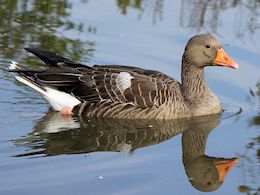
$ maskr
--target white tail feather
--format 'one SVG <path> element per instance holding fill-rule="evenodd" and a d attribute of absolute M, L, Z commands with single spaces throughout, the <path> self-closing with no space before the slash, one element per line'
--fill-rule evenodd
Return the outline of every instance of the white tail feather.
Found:
<path fill-rule="evenodd" d="M 68 108 L 72 109 L 77 105 L 81 103 L 77 98 L 72 95 L 58 90 L 52 87 L 45 85 L 47 86 L 40 86 L 42 87 L 37 86 L 34 82 L 29 80 L 24 77 L 20 76 L 15 76 L 16 79 L 22 83 L 29 86 L 39 92 L 50 104 L 53 108 L 53 109 L 57 111 L 61 111 L 64 108 Z M 19 65 L 15 62 L 12 61 L 12 62 L 9 67 L 10 70 L 19 69 L 20 69 Z"/>
<path fill-rule="evenodd" d="M 47 96 L 47 95 L 46 91 L 34 84 L 28 80 L 24 79 L 24 78 L 19 76 L 15 76 L 16 79 L 20 82 L 28 86 L 29 86 L 42 94 L 42 95 Z"/>
<path fill-rule="evenodd" d="M 46 95 L 43 95 L 43 96 L 51 105 L 55 110 L 60 111 L 64 108 L 70 108 L 72 109 L 77 105 L 81 103 L 77 98 L 69 94 L 58 90 L 51 87 L 44 87 L 46 90 Z"/>
<path fill-rule="evenodd" d="M 10 71 L 11 70 L 20 69 L 17 62 L 13 61 L 12 60 L 9 66 Z"/>

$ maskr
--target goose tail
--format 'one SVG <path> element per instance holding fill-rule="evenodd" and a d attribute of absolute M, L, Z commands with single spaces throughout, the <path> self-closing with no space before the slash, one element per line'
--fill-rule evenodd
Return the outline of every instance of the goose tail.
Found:
<path fill-rule="evenodd" d="M 35 75 L 36 73 L 41 71 L 36 70 L 32 70 L 27 68 L 16 62 L 12 61 L 9 67 L 9 71 L 15 73 L 15 78 L 20 82 L 32 88 L 37 91 L 46 99 L 53 109 L 57 111 L 64 112 L 64 114 L 69 113 L 69 111 L 72 111 L 75 106 L 81 103 L 81 101 L 74 96 L 68 93 L 61 91 L 56 88 L 55 87 L 44 84 L 38 81 L 36 76 Z"/>

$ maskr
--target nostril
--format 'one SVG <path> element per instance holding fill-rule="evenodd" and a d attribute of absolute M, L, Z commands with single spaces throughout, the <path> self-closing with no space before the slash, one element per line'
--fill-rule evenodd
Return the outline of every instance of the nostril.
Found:
<path fill-rule="evenodd" d="M 226 57 L 223 58 L 227 61 L 228 61 L 228 58 Z"/>

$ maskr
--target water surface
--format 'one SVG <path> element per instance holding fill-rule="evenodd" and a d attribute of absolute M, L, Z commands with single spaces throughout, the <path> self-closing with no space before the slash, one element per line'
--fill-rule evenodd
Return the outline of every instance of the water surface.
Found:
<path fill-rule="evenodd" d="M 255 194 L 259 193 L 260 181 L 259 163 L 260 123 L 260 68 L 258 60 L 260 56 L 259 10 L 260 4 L 258 0 L 240 1 L 217 0 L 213 1 L 188 0 L 114 1 L 65 1 L 61 0 L 49 1 L 45 0 L 15 1 L 5 0 L 0 4 L 0 64 L 1 72 L 0 93 L 1 116 L 0 127 L 0 194 L 179 194 L 201 194 L 201 191 L 212 191 L 211 194 L 236 194 L 240 193 Z M 209 87 L 221 98 L 225 111 L 222 116 L 218 115 L 188 120 L 171 121 L 164 123 L 157 121 L 136 121 L 89 119 L 83 117 L 63 118 L 57 114 L 48 111 L 48 105 L 35 91 L 19 83 L 6 71 L 10 60 L 16 60 L 32 67 L 43 66 L 38 60 L 25 52 L 22 48 L 31 46 L 51 50 L 70 59 L 86 64 L 127 64 L 149 69 L 159 70 L 179 80 L 180 76 L 180 60 L 185 45 L 189 37 L 199 33 L 210 33 L 220 39 L 225 49 L 240 65 L 240 70 L 215 67 L 211 67 L 206 70 L 206 76 Z M 231 160 L 240 157 L 240 162 L 232 168 L 225 178 L 225 182 L 219 182 L 214 163 L 222 159 Z"/>

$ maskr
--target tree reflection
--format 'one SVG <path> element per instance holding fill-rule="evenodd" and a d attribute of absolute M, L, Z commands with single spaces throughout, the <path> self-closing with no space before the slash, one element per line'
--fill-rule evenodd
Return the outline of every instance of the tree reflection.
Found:
<path fill-rule="evenodd" d="M 152 0 L 148 1 L 136 0 L 117 0 L 117 5 L 119 8 L 121 12 L 121 14 L 126 15 L 128 11 L 128 9 L 134 9 L 138 10 L 138 17 L 139 19 L 142 17 L 146 10 L 149 12 L 152 12 L 152 19 L 153 23 L 156 23 L 159 19 L 159 21 L 163 19 L 163 12 L 164 0 Z"/>
<path fill-rule="evenodd" d="M 193 29 L 197 31 L 205 31 L 211 33 L 218 33 L 218 29 L 222 24 L 221 17 L 225 11 L 235 9 L 236 17 L 231 25 L 237 37 L 243 37 L 247 33 L 251 34 L 255 34 L 259 28 L 260 2 L 259 0 L 210 0 L 212 1 L 204 0 L 180 0 L 181 4 L 179 21 L 180 19 L 180 26 L 184 28 L 189 28 Z M 117 4 L 122 14 L 126 15 L 129 9 L 134 9 L 138 10 L 139 17 L 140 19 L 145 11 L 152 12 L 153 20 L 154 23 L 163 19 L 164 4 L 164 0 L 153 0 L 149 1 L 143 0 L 117 0 Z"/>
<path fill-rule="evenodd" d="M 213 1 L 197 0 L 193 1 L 189 0 L 182 0 L 181 3 L 180 21 L 180 25 L 183 27 L 188 27 L 196 29 L 198 31 L 205 28 L 209 28 L 212 32 L 216 32 L 219 22 L 219 18 L 220 10 L 225 8 L 225 3 L 222 1 Z"/>
<path fill-rule="evenodd" d="M 260 1 L 256 0 L 216 0 L 212 1 L 202 0 L 182 0 L 180 16 L 180 25 L 183 27 L 189 27 L 197 30 L 198 31 L 202 30 L 202 29 L 212 33 L 217 33 L 218 27 L 221 26 L 222 21 L 220 21 L 220 17 L 225 10 L 229 10 L 237 8 L 236 15 L 235 19 L 233 23 L 235 33 L 237 37 L 241 37 L 247 32 L 254 34 L 259 28 L 259 21 L 258 21 L 260 5 Z"/>
<path fill-rule="evenodd" d="M 95 43 L 92 41 L 88 41 L 84 42 L 79 39 L 66 37 L 63 33 L 63 31 L 67 31 L 74 30 L 79 33 L 84 31 L 84 27 L 82 23 L 77 24 L 69 19 L 70 14 L 69 10 L 72 8 L 72 4 L 68 1 L 60 0 L 31 0 L 27 1 L 9 0 L 2 0 L 0 6 L 0 35 L 0 54 L 5 58 L 10 59 L 14 58 L 18 59 L 22 57 L 21 52 L 23 47 L 30 46 L 38 47 L 44 49 L 49 49 L 62 55 L 67 56 L 73 60 L 79 61 L 83 56 L 92 57 Z M 87 31 L 95 33 L 95 29 L 89 27 Z"/>
<path fill-rule="evenodd" d="M 18 61 L 23 55 L 21 53 L 23 47 L 30 46 L 51 50 L 69 58 L 75 61 L 88 61 L 93 55 L 95 42 L 90 40 L 84 41 L 76 38 L 72 38 L 65 35 L 64 31 L 75 31 L 79 33 L 85 31 L 85 26 L 81 23 L 77 23 L 70 20 L 70 11 L 73 5 L 72 1 L 64 0 L 30 0 L 26 1 L 10 0 L 2 0 L 0 6 L 0 55 L 7 59 L 16 58 Z M 259 21 L 260 0 L 214 0 L 210 1 L 204 0 L 181 0 L 180 15 L 180 26 L 194 29 L 198 31 L 204 30 L 211 33 L 218 33 L 218 29 L 221 24 L 220 18 L 224 11 L 236 8 L 237 16 L 234 21 L 232 26 L 237 37 L 242 37 L 248 32 L 255 35 L 260 26 Z M 164 0 L 116 0 L 117 5 L 121 13 L 124 15 L 128 13 L 129 9 L 134 9 L 138 11 L 138 18 L 140 18 L 146 13 L 152 13 L 153 24 L 163 19 L 163 12 L 165 5 Z M 89 33 L 95 33 L 97 28 L 89 26 L 86 29 Z M 81 1 L 81 3 L 86 3 L 89 1 Z M 32 58 L 26 58 L 27 62 Z"/>
<path fill-rule="evenodd" d="M 127 9 L 130 8 L 135 8 L 133 9 L 141 10 L 142 8 L 142 0 L 133 0 L 135 1 L 127 0 L 117 0 L 117 4 L 121 11 L 121 13 L 125 15 L 126 13 L 127 15 Z"/>
<path fill-rule="evenodd" d="M 260 193 L 259 178 L 259 174 L 260 154 L 260 135 L 256 135 L 258 136 L 251 138 L 250 142 L 246 145 L 246 149 L 244 153 L 240 154 L 241 164 L 241 168 L 243 172 L 243 184 L 238 187 L 238 190 L 243 193 L 245 193 L 249 195 L 256 195 Z M 260 127 L 260 83 L 259 81 L 256 85 L 256 90 L 250 90 L 250 96 L 248 96 L 248 100 L 253 107 L 256 108 L 258 113 L 254 117 L 253 116 L 249 122 L 250 126 L 253 126 Z M 249 186 L 247 183 L 249 183 L 250 182 Z M 247 180 L 250 179 L 250 181 Z"/>

